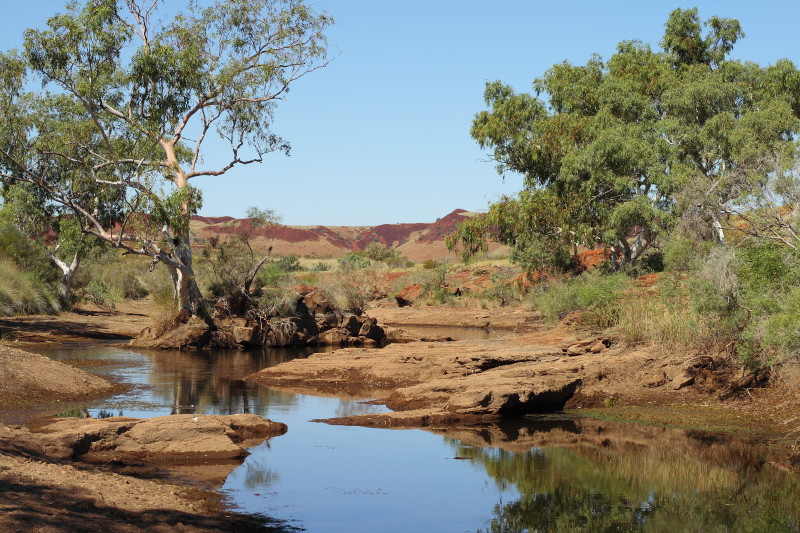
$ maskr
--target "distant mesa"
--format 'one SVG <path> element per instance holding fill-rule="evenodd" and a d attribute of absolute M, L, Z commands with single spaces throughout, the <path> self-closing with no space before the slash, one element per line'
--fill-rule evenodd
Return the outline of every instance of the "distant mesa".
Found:
<path fill-rule="evenodd" d="M 459 223 L 477 214 L 461 209 L 457 209 L 432 223 L 403 223 L 372 226 L 297 226 L 275 225 L 263 228 L 250 228 L 250 219 L 236 219 L 228 216 L 214 217 L 193 216 L 191 222 L 191 228 L 196 245 L 201 246 L 211 237 L 224 237 L 250 230 L 255 236 L 255 244 L 260 247 L 273 246 L 276 254 L 283 255 L 293 254 L 303 257 L 341 257 L 352 251 L 364 250 L 370 243 L 377 242 L 399 250 L 403 256 L 415 261 L 430 259 L 439 260 L 456 257 L 446 249 L 444 239 Z M 501 247 L 495 243 L 489 247 L 491 252 L 497 251 Z"/>

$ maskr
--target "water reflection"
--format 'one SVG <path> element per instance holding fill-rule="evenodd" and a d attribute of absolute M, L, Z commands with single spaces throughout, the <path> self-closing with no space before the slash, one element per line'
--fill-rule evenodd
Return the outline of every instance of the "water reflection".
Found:
<path fill-rule="evenodd" d="M 472 458 L 500 488 L 515 488 L 520 496 L 512 501 L 496 505 L 491 523 L 479 532 L 559 531 L 800 531 L 800 481 L 797 476 L 783 472 L 768 463 L 765 450 L 748 441 L 731 436 L 579 419 L 542 425 L 521 422 L 516 428 L 498 427 L 458 431 L 459 439 L 447 437 L 458 455 Z M 488 443 L 498 447 L 485 448 Z"/>
<path fill-rule="evenodd" d="M 564 531 L 800 531 L 799 478 L 770 466 L 768 452 L 748 441 L 725 435 L 576 419 L 539 421 L 523 420 L 479 427 L 396 431 L 336 426 L 308 422 L 316 418 L 341 417 L 380 411 L 382 407 L 354 401 L 298 395 L 247 384 L 241 378 L 262 368 L 308 353 L 280 351 L 244 352 L 135 352 L 118 348 L 71 348 L 47 353 L 55 358 L 112 359 L 120 365 L 99 365 L 91 369 L 134 385 L 128 393 L 71 410 L 70 415 L 150 417 L 172 413 L 232 414 L 250 412 L 289 424 L 289 433 L 256 446 L 243 465 L 230 472 L 234 465 L 177 472 L 195 480 L 204 475 L 210 486 L 221 484 L 235 506 L 246 512 L 266 514 L 314 531 L 476 531 L 483 532 Z"/>
<path fill-rule="evenodd" d="M 38 352 L 56 359 L 72 359 L 114 361 L 119 365 L 104 365 L 88 369 L 127 382 L 132 390 L 103 402 L 100 409 L 75 408 L 73 412 L 85 413 L 95 417 L 124 416 L 142 417 L 172 414 L 215 414 L 264 413 L 270 404 L 276 402 L 282 405 L 293 402 L 295 395 L 274 391 L 242 381 L 244 377 L 263 368 L 299 357 L 304 357 L 319 350 L 315 348 L 271 349 L 245 351 L 229 350 L 185 352 L 175 351 L 133 351 L 115 347 L 95 347 L 86 349 L 76 346 L 44 347 Z"/>

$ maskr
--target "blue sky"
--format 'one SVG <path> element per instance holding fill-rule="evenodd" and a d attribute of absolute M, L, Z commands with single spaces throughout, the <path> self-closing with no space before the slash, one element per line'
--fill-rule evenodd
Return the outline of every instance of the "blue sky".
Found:
<path fill-rule="evenodd" d="M 337 19 L 328 34 L 335 61 L 296 84 L 277 110 L 274 131 L 292 143 L 292 156 L 272 155 L 262 164 L 238 168 L 222 178 L 201 178 L 194 183 L 204 190 L 203 216 L 242 216 L 250 205 L 278 210 L 287 225 L 371 225 L 400 222 L 430 222 L 456 208 L 482 210 L 501 194 L 513 194 L 520 188 L 520 176 L 511 175 L 501 178 L 468 133 L 473 115 L 483 109 L 484 82 L 499 79 L 522 91 L 529 91 L 533 80 L 556 62 L 584 63 L 595 51 L 607 60 L 621 40 L 638 39 L 658 47 L 668 13 L 676 7 L 698 7 L 703 20 L 715 15 L 740 19 L 746 36 L 736 47 L 732 56 L 765 64 L 787 57 L 800 65 L 800 2 L 707 1 L 690 3 L 647 1 L 553 1 L 311 0 L 307 3 Z M 30 0 L 24 3 L 6 1 L 0 23 L 0 50 L 20 45 L 24 28 L 40 25 L 63 6 L 63 0 Z M 179 0 L 166 0 L 171 9 Z"/>

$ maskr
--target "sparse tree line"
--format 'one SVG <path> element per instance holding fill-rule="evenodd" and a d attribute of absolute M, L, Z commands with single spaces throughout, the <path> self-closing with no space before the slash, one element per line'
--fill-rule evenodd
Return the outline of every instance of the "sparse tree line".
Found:
<path fill-rule="evenodd" d="M 696 8 L 671 12 L 659 50 L 639 41 L 622 41 L 608 61 L 593 55 L 585 65 L 556 64 L 533 82 L 533 93 L 519 93 L 501 82 L 486 83 L 486 109 L 475 116 L 470 134 L 491 155 L 500 173 L 516 172 L 524 175 L 524 190 L 490 205 L 488 212 L 463 223 L 446 242 L 467 261 L 483 253 L 490 239 L 510 246 L 512 261 L 546 281 L 533 289 L 534 304 L 547 315 L 578 307 L 594 314 L 596 327 L 617 327 L 632 339 L 645 335 L 644 317 L 659 314 L 684 317 L 669 331 L 653 329 L 648 338 L 730 346 L 745 359 L 762 363 L 792 355 L 800 348 L 800 332 L 792 319 L 800 308 L 797 222 L 800 215 L 800 170 L 797 137 L 800 126 L 800 72 L 789 59 L 767 66 L 729 58 L 734 46 L 745 35 L 738 20 L 713 17 L 702 23 Z M 223 176 L 235 167 L 261 162 L 271 151 L 288 153 L 289 145 L 269 128 L 278 102 L 294 82 L 329 63 L 325 31 L 333 20 L 295 0 L 250 0 L 191 7 L 172 19 L 157 23 L 158 0 L 89 0 L 49 19 L 46 29 L 26 31 L 22 50 L 0 53 L 0 172 L 3 200 L 0 268 L 21 270 L 35 292 L 52 285 L 59 296 L 40 296 L 42 310 L 68 304 L 75 287 L 109 301 L 121 294 L 98 276 L 80 278 L 84 263 L 101 264 L 109 249 L 143 259 L 142 269 L 164 265 L 178 307 L 197 315 L 203 299 L 190 240 L 189 219 L 202 205 L 201 191 L 189 184 L 197 176 Z M 231 240 L 207 242 L 202 255 L 206 295 L 237 297 L 242 306 L 252 305 L 298 265 L 255 249 L 246 231 Z M 637 319 L 619 298 L 630 275 L 665 270 L 659 300 L 650 300 Z M 408 264 L 394 249 L 376 244 L 340 259 L 338 268 L 356 272 L 379 262 L 396 268 Z M 580 251 L 604 248 L 607 260 L 599 272 L 556 283 L 566 273 L 579 271 Z M 224 161 L 208 155 L 208 138 L 222 139 L 231 149 Z M 275 212 L 254 210 L 250 217 L 254 227 L 276 221 Z M 504 282 L 498 285 L 504 303 L 515 299 Z M 148 291 L 132 281 L 124 295 Z M 319 273 L 332 266 L 321 262 L 311 269 Z M 284 297 L 272 294 L 273 308 Z"/>

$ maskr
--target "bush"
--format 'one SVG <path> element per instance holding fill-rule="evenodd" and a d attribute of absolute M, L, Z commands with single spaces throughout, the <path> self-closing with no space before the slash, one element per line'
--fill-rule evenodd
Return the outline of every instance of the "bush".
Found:
<path fill-rule="evenodd" d="M 620 302 L 624 291 L 630 287 L 630 279 L 622 273 L 603 274 L 598 271 L 593 271 L 565 281 L 554 282 L 547 286 L 543 286 L 545 290 L 534 293 L 531 298 L 532 304 L 542 315 L 545 319 L 552 321 L 557 320 L 562 313 L 580 310 L 584 311 L 582 320 L 591 327 L 604 328 L 610 327 L 616 324 L 619 318 L 620 308 Z"/>
<path fill-rule="evenodd" d="M 421 263 L 423 268 L 424 269 L 428 270 L 432 270 L 436 268 L 439 264 L 438 262 L 432 259 L 426 259 Z"/>
<path fill-rule="evenodd" d="M 407 260 L 401 256 L 400 252 L 397 249 L 386 246 L 378 242 L 374 242 L 369 244 L 363 253 L 369 260 L 384 263 L 390 268 L 395 268 L 407 266 Z"/>
<path fill-rule="evenodd" d="M 340 309 L 359 315 L 363 313 L 376 292 L 375 281 L 375 271 L 371 269 L 353 270 L 348 276 L 327 276 L 320 285 L 333 304 Z"/>
<path fill-rule="evenodd" d="M 113 309 L 120 300 L 123 299 L 123 295 L 119 289 L 108 285 L 102 278 L 93 278 L 85 288 L 85 294 L 90 300 L 99 305 L 109 307 Z"/>
<path fill-rule="evenodd" d="M 295 255 L 288 255 L 284 256 L 280 256 L 274 259 L 271 264 L 275 266 L 281 270 L 288 273 L 295 272 L 301 270 L 301 266 L 298 257 Z"/>
<path fill-rule="evenodd" d="M 310 272 L 315 273 L 317 273 L 331 270 L 331 266 L 328 264 L 324 262 L 320 261 L 315 264 L 310 268 Z"/>
<path fill-rule="evenodd" d="M 0 259 L 0 316 L 8 316 L 16 314 L 32 314 L 55 313 L 60 310 L 57 296 L 50 286 L 37 278 L 32 273 L 24 273 L 8 259 Z"/>
<path fill-rule="evenodd" d="M 291 278 L 287 270 L 283 269 L 281 264 L 274 262 L 263 265 L 257 276 L 254 289 L 257 291 L 262 288 L 267 287 L 278 287 L 288 282 Z"/>
<path fill-rule="evenodd" d="M 682 237 L 674 237 L 667 241 L 663 248 L 663 266 L 665 270 L 673 272 L 689 272 L 694 271 L 701 267 L 711 249 L 716 246 L 713 242 L 694 239 L 689 239 Z"/>
<path fill-rule="evenodd" d="M 493 273 L 490 277 L 492 281 L 492 286 L 481 293 L 482 297 L 488 300 L 497 302 L 502 307 L 521 301 L 522 296 L 522 292 L 520 287 L 513 278 L 500 276 Z"/>
<path fill-rule="evenodd" d="M 369 267 L 373 264 L 370 260 L 354 252 L 351 252 L 338 260 L 339 269 L 343 271 L 347 271 L 364 269 Z"/>
<path fill-rule="evenodd" d="M 85 255 L 73 281 L 73 290 L 82 290 L 83 296 L 101 305 L 107 305 L 111 307 L 124 298 L 139 299 L 146 297 L 149 292 L 142 280 L 148 273 L 148 267 L 149 259 L 141 257 L 121 255 L 120 251 L 112 248 L 96 248 Z"/>

